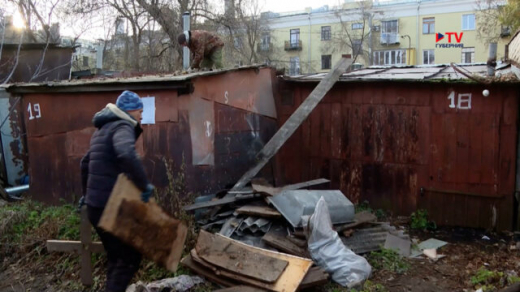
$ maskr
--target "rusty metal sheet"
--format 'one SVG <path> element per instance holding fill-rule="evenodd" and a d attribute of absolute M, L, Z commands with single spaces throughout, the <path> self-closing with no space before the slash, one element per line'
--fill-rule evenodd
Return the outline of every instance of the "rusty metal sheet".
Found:
<path fill-rule="evenodd" d="M 291 145 L 285 145 L 280 154 L 279 166 L 287 183 L 294 183 L 303 176 L 309 180 L 328 172 L 333 186 L 339 187 L 352 202 L 367 200 L 376 207 L 392 210 L 396 214 L 408 215 L 419 207 L 427 209 L 438 224 L 458 225 L 489 228 L 493 226 L 490 218 L 496 218 L 494 226 L 511 226 L 512 210 L 511 206 L 513 198 L 516 151 L 516 122 L 518 118 L 517 94 L 512 86 L 452 84 L 422 84 L 380 82 L 373 84 L 359 83 L 337 84 L 327 98 L 311 116 L 307 126 L 302 124 L 302 133 L 292 145 L 301 145 L 303 151 L 296 155 Z M 295 92 L 304 92 L 309 86 L 305 83 L 289 82 L 281 85 L 280 90 L 291 89 Z M 420 193 L 421 187 L 473 194 L 477 196 L 459 195 L 452 193 Z M 494 95 L 487 97 L 482 96 L 482 89 L 488 89 Z M 293 110 L 300 105 L 295 94 Z M 330 134 L 323 130 L 323 125 L 330 125 Z"/>
<path fill-rule="evenodd" d="M 251 70 L 239 72 L 228 72 L 224 74 L 214 76 L 210 76 L 204 79 L 195 79 L 194 82 L 195 93 L 203 97 L 216 102 L 242 109 L 269 117 L 273 118 L 277 117 L 273 95 L 272 72 L 270 68 L 264 68 L 257 70 Z"/>
<path fill-rule="evenodd" d="M 175 179 L 179 175 L 185 179 L 186 192 L 205 194 L 213 193 L 235 182 L 251 166 L 259 148 L 270 139 L 277 127 L 276 120 L 267 116 L 203 98 L 195 92 L 178 96 L 176 89 L 163 89 L 157 90 L 143 89 L 135 92 L 142 96 L 155 96 L 158 109 L 156 113 L 157 124 L 143 126 L 143 134 L 136 144 L 136 149 L 142 156 L 146 172 L 151 181 L 159 188 L 167 187 L 169 183 L 164 160 L 170 165 Z M 30 160 L 31 189 L 36 195 L 36 199 L 57 204 L 61 198 L 71 201 L 74 193 L 77 199 L 81 192 L 79 161 L 87 150 L 91 134 L 94 130 L 91 124 L 93 115 L 107 104 L 116 100 L 118 93 L 113 91 L 73 93 L 40 93 L 24 94 L 20 103 L 21 113 L 16 113 L 13 117 L 24 116 L 19 124 L 27 129 L 27 142 L 29 146 Z M 213 156 L 214 164 L 194 165 L 192 160 L 195 152 L 202 159 Z M 161 190 L 162 201 L 170 211 L 175 211 L 169 197 Z M 271 181 L 273 176 L 273 164 L 263 170 L 262 175 Z M 222 117 L 221 132 L 216 133 L 215 116 L 219 111 Z M 213 82 L 219 82 L 219 77 L 223 78 L 226 74 L 213 74 Z M 198 76 L 196 81 L 203 84 L 209 76 Z M 35 103 L 39 104 L 37 108 L 39 112 L 35 112 Z M 27 111 L 30 102 L 32 112 Z M 210 129 L 210 138 L 205 134 Z M 218 149 L 216 156 L 213 149 Z M 178 172 L 184 170 L 183 175 Z M 32 113 L 33 119 L 29 119 Z"/>
<path fill-rule="evenodd" d="M 11 185 L 17 185 L 20 178 L 27 173 L 27 165 L 26 146 L 22 138 L 23 131 L 20 115 L 21 104 L 19 97 L 11 97 L 9 93 L 2 89 L 0 89 L 0 123 L 4 122 L 3 126 L 0 128 L 2 157 L 3 165 L 0 165 L 0 169 L 5 167 L 7 178 L 7 182 Z"/>
<path fill-rule="evenodd" d="M 191 108 L 189 113 L 190 123 L 190 130 L 192 145 L 192 165 L 214 165 L 214 140 L 215 124 L 213 102 L 197 97 L 191 97 Z"/>

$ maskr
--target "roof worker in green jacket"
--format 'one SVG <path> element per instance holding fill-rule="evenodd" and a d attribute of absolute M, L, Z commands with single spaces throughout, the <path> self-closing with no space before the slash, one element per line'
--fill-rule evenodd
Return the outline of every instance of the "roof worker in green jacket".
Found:
<path fill-rule="evenodd" d="M 192 30 L 190 31 L 186 31 L 178 36 L 178 43 L 182 46 L 188 47 L 192 53 L 193 57 L 191 68 L 194 69 L 198 69 L 203 68 L 210 69 L 214 66 L 217 70 L 223 68 L 222 59 L 222 49 L 224 45 L 223 41 L 216 35 L 210 32 L 202 30 Z"/>

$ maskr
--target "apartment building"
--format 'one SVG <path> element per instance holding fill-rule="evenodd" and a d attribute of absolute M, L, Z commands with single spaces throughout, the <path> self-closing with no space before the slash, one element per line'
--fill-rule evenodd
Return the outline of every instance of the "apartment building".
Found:
<path fill-rule="evenodd" d="M 432 64 L 487 62 L 489 39 L 478 35 L 478 25 L 493 25 L 489 22 L 484 23 L 479 15 L 480 11 L 475 0 L 405 0 L 373 1 L 370 6 L 361 6 L 360 2 L 347 0 L 341 7 L 330 8 L 325 6 L 315 10 L 308 8 L 304 11 L 288 13 L 270 13 L 266 15 L 271 33 L 263 37 L 259 49 L 272 51 L 270 58 L 277 66 L 286 68 L 291 75 L 328 71 L 344 54 L 355 57 L 355 68 L 373 65 L 392 66 Z M 510 32 L 495 24 L 496 28 L 492 33 L 496 35 L 496 41 L 498 45 L 498 60 L 504 56 L 505 46 L 510 38 Z"/>

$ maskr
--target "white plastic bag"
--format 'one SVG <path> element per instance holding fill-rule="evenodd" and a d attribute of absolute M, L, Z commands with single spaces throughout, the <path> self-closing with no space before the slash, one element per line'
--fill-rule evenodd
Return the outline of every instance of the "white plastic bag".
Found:
<path fill-rule="evenodd" d="M 333 230 L 329 212 L 327 205 L 323 197 L 318 202 L 315 208 L 314 214 L 307 220 L 303 219 L 305 229 L 308 230 L 308 249 L 315 263 L 331 274 L 334 281 L 345 287 L 351 288 L 362 284 L 371 275 L 371 266 L 364 257 L 357 255 L 344 245 L 339 237 L 337 232 Z"/>

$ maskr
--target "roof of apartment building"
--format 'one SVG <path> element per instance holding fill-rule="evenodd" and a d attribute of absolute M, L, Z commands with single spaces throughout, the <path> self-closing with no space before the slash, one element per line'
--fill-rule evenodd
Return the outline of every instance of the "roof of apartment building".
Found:
<path fill-rule="evenodd" d="M 404 81 L 427 82 L 460 82 L 499 83 L 518 83 L 519 81 L 512 72 L 509 64 L 498 65 L 495 69 L 495 76 L 491 77 L 487 76 L 487 66 L 484 62 L 474 64 L 453 64 L 409 66 L 389 67 L 373 66 L 342 74 L 339 81 L 346 82 L 352 82 L 359 81 L 363 82 L 374 81 Z M 318 73 L 320 74 L 289 76 L 285 76 L 284 79 L 297 82 L 316 82 L 320 80 L 329 73 Z"/>

